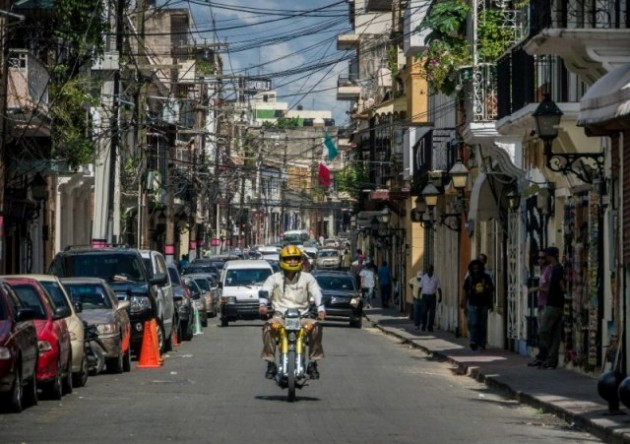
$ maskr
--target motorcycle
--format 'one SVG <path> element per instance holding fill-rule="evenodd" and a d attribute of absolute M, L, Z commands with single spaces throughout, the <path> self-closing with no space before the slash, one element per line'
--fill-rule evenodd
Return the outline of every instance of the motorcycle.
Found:
<path fill-rule="evenodd" d="M 298 309 L 287 309 L 282 316 L 283 323 L 277 322 L 273 322 L 271 326 L 272 331 L 276 332 L 276 342 L 279 350 L 277 366 L 278 369 L 275 378 L 277 384 L 284 389 L 288 389 L 288 393 L 287 402 L 293 402 L 296 398 L 296 389 L 302 389 L 310 378 L 307 372 L 306 361 L 307 335 L 309 330 L 313 328 L 312 324 L 302 325 L 301 319 L 306 316 L 301 316 Z"/>
<path fill-rule="evenodd" d="M 101 373 L 105 366 L 105 361 L 104 350 L 106 350 L 105 345 L 99 337 L 99 333 L 95 324 L 89 324 L 83 320 L 84 328 L 84 348 L 87 359 L 88 366 L 88 370 L 91 375 L 95 375 Z"/>

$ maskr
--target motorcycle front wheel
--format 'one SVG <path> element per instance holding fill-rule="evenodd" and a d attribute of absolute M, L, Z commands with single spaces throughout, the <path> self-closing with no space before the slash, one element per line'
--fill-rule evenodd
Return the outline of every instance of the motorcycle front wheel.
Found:
<path fill-rule="evenodd" d="M 287 402 L 294 402 L 296 397 L 295 395 L 296 385 L 296 377 L 295 373 L 296 367 L 296 351 L 291 349 L 288 353 L 287 377 L 288 395 Z"/>

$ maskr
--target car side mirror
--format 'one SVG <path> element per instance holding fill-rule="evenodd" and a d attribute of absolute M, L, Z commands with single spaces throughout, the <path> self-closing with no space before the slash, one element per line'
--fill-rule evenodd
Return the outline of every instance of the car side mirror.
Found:
<path fill-rule="evenodd" d="M 31 320 L 35 319 L 36 315 L 36 311 L 30 308 L 20 308 L 22 309 L 18 309 L 16 316 L 16 321 L 18 322 L 22 322 Z"/>
<path fill-rule="evenodd" d="M 69 308 L 67 307 L 57 307 L 54 311 L 54 315 L 53 317 L 55 320 L 65 318 L 69 316 L 70 316 L 71 312 Z"/>
<path fill-rule="evenodd" d="M 166 284 L 167 282 L 167 277 L 166 273 L 158 273 L 153 276 L 150 280 L 151 285 L 156 285 L 161 286 Z"/>

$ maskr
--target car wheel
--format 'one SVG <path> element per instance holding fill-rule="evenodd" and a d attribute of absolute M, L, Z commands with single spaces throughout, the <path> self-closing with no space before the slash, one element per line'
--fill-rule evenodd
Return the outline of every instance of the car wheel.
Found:
<path fill-rule="evenodd" d="M 9 406 L 11 411 L 15 413 L 20 413 L 23 409 L 23 393 L 22 378 L 22 374 L 21 363 L 16 366 L 15 376 L 12 388 L 9 394 L 10 400 L 9 398 L 10 403 Z"/>
<path fill-rule="evenodd" d="M 192 323 L 191 321 L 184 322 L 184 323 L 182 335 L 182 340 L 189 341 L 193 338 L 193 334 Z"/>
<path fill-rule="evenodd" d="M 123 373 L 123 353 L 121 349 L 117 356 L 113 358 L 106 359 L 106 366 L 109 373 L 118 374 Z"/>
<path fill-rule="evenodd" d="M 202 327 L 207 327 L 208 325 L 208 315 L 206 311 L 203 317 L 202 316 L 201 323 Z"/>
<path fill-rule="evenodd" d="M 83 387 L 86 385 L 89 373 L 87 360 L 85 353 L 81 362 L 81 368 L 79 372 L 73 374 L 73 387 Z"/>
<path fill-rule="evenodd" d="M 229 319 L 223 318 L 221 320 L 221 326 L 223 327 L 227 327 L 229 323 L 228 320 Z"/>
<path fill-rule="evenodd" d="M 53 399 L 57 400 L 61 400 L 63 395 L 62 370 L 62 366 L 60 360 L 57 364 L 57 370 L 55 375 L 53 381 L 49 382 L 47 389 L 48 395 Z"/>
<path fill-rule="evenodd" d="M 63 393 L 66 394 L 70 394 L 73 392 L 73 388 L 72 365 L 72 355 L 70 354 L 69 353 L 68 360 L 66 367 L 66 371 L 63 383 Z"/>
<path fill-rule="evenodd" d="M 158 345 L 158 349 L 161 355 L 165 352 L 165 340 L 164 329 L 160 322 L 159 324 L 158 322 L 157 329 L 157 333 L 158 339 L 157 337 Z"/>
<path fill-rule="evenodd" d="M 129 347 L 125 353 L 124 352 L 123 359 L 123 371 L 126 372 L 130 372 L 131 370 L 131 352 Z"/>
<path fill-rule="evenodd" d="M 33 406 L 38 404 L 38 399 L 37 382 L 35 370 L 32 376 L 26 385 L 23 394 L 23 399 L 25 405 Z"/>

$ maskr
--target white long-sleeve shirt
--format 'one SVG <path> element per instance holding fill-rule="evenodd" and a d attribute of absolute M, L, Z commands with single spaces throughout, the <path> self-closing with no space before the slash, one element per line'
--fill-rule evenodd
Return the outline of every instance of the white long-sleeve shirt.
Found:
<path fill-rule="evenodd" d="M 310 305 L 310 298 L 312 297 L 318 311 L 326 311 L 322 301 L 322 295 L 321 290 L 315 278 L 309 273 L 302 271 L 297 273 L 292 280 L 288 280 L 282 271 L 275 273 L 268 277 L 261 288 L 261 290 L 266 290 L 270 296 L 270 301 L 264 298 L 260 298 L 260 305 L 265 305 L 271 302 L 272 310 L 283 313 L 289 308 L 298 308 L 303 316 L 308 310 Z"/>

